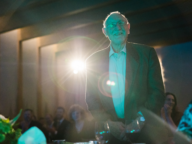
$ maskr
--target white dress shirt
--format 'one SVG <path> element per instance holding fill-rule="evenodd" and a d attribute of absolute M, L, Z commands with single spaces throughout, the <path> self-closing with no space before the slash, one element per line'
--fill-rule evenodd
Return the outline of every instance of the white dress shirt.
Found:
<path fill-rule="evenodd" d="M 110 44 L 109 61 L 109 80 L 108 85 L 111 86 L 111 90 L 112 96 L 113 101 L 116 113 L 119 118 L 124 118 L 124 104 L 125 90 L 125 86 L 126 68 L 126 44 L 124 47 L 119 53 L 115 53 L 111 45 Z"/>

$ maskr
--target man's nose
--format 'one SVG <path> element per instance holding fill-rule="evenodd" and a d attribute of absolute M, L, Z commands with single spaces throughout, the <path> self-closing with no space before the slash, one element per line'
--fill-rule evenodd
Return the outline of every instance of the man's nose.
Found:
<path fill-rule="evenodd" d="M 120 24 L 117 23 L 116 25 L 116 29 L 120 30 L 121 28 Z"/>

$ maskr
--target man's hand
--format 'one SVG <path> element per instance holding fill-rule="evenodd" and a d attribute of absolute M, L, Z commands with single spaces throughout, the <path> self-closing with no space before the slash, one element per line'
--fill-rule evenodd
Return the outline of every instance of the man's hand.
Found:
<path fill-rule="evenodd" d="M 122 122 L 118 122 L 108 121 L 108 124 L 110 129 L 110 133 L 115 137 L 120 140 L 125 141 L 127 140 L 126 137 L 125 133 L 126 135 L 126 127 Z"/>
<path fill-rule="evenodd" d="M 140 132 L 143 127 L 145 124 L 145 118 L 142 116 L 137 117 L 134 121 L 133 120 L 130 124 L 126 125 L 126 132 L 129 133 L 135 133 Z"/>

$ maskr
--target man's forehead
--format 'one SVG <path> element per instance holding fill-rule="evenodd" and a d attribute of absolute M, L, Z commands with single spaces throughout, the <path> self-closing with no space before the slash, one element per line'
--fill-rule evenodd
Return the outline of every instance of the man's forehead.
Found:
<path fill-rule="evenodd" d="M 116 22 L 120 20 L 126 21 L 125 20 L 125 19 L 122 15 L 118 14 L 113 14 L 109 16 L 106 22 L 107 23 Z"/>

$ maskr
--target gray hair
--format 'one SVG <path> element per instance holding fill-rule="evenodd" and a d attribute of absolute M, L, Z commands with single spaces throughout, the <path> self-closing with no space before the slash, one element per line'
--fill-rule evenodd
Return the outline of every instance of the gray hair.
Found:
<path fill-rule="evenodd" d="M 114 14 L 119 14 L 120 15 L 126 20 L 127 24 L 129 24 L 128 19 L 122 14 L 118 11 L 113 11 L 115 12 L 112 12 L 108 15 L 107 16 L 103 22 L 103 28 L 106 28 L 106 22 L 111 15 Z"/>

